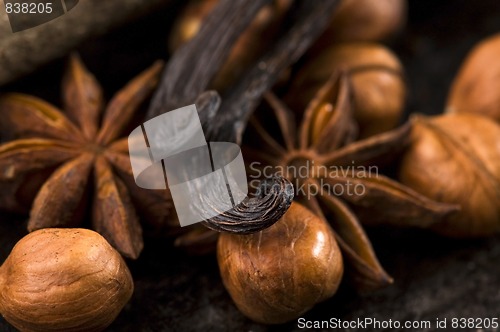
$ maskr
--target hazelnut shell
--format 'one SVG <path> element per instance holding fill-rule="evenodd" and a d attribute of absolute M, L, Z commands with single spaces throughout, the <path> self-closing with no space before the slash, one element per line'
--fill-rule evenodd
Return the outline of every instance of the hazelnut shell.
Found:
<path fill-rule="evenodd" d="M 330 226 L 304 207 L 294 202 L 282 219 L 268 229 L 252 235 L 236 235 L 224 233 L 219 237 L 217 255 L 223 283 L 240 311 L 253 320 L 261 323 L 272 324 L 282 323 L 295 319 L 318 303 L 332 296 L 338 288 L 343 272 L 343 266 L 341 254 Z"/>
<path fill-rule="evenodd" d="M 496 34 L 480 43 L 470 52 L 459 71 L 452 85 L 448 99 L 447 106 L 447 112 L 454 113 L 474 113 L 483 115 L 491 118 L 500 123 L 500 49 L 500 34 Z"/>
<path fill-rule="evenodd" d="M 84 229 L 43 229 L 29 234 L 18 242 L 5 262 L 0 268 L 0 312 L 7 321 L 21 331 L 100 331 L 112 323 L 123 307 L 129 300 L 133 291 L 133 281 L 127 266 L 118 252 L 98 233 Z"/>
<path fill-rule="evenodd" d="M 318 42 L 322 46 L 330 45 L 335 42 L 370 41 L 375 42 L 388 40 L 401 30 L 406 23 L 407 17 L 407 0 L 343 0 L 335 13 L 329 26 Z"/>
<path fill-rule="evenodd" d="M 353 93 L 354 116 L 359 124 L 361 137 L 367 137 L 395 128 L 400 121 L 405 103 L 406 89 L 402 74 L 403 70 L 400 61 L 391 51 L 382 45 L 371 43 L 344 43 L 327 48 L 312 58 L 299 72 L 294 80 L 291 90 L 286 98 L 288 104 L 297 110 L 303 110 L 321 87 L 335 70 L 345 70 L 349 75 Z"/>
<path fill-rule="evenodd" d="M 431 118 L 418 117 L 414 119 L 414 128 L 412 134 L 412 144 L 403 157 L 400 172 L 401 182 L 432 199 L 447 203 L 458 204 L 462 207 L 459 212 L 450 216 L 442 222 L 434 226 L 435 230 L 442 234 L 454 237 L 475 237 L 489 235 L 500 232 L 500 126 L 488 118 L 471 114 L 450 114 Z"/>

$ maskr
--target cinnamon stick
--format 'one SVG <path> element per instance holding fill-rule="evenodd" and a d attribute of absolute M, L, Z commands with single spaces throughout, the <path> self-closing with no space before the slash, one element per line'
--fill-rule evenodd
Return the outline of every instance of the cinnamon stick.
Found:
<path fill-rule="evenodd" d="M 63 56 L 83 41 L 90 37 L 102 34 L 127 21 L 145 14 L 161 6 L 172 2 L 172 0 L 150 0 L 146 1 L 140 0 L 85 0 L 80 2 L 71 11 L 51 21 L 30 29 L 15 33 L 11 31 L 7 15 L 2 7 L 0 19 L 0 85 L 3 85 L 31 72 L 38 67 L 51 60 Z"/>

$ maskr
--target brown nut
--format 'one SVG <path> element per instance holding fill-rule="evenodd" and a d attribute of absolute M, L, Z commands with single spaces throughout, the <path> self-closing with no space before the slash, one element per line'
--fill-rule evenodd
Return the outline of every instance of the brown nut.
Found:
<path fill-rule="evenodd" d="M 396 127 L 401 118 L 405 102 L 406 88 L 402 75 L 403 70 L 400 61 L 391 51 L 382 45 L 371 43 L 343 43 L 323 50 L 318 54 L 310 59 L 308 63 L 301 69 L 294 80 L 292 87 L 286 98 L 288 104 L 297 110 L 305 109 L 308 103 L 335 70 L 347 70 L 352 84 L 354 115 L 359 124 L 361 137 L 363 138 L 387 131 Z"/>
<path fill-rule="evenodd" d="M 469 53 L 452 85 L 447 104 L 447 112 L 454 113 L 474 113 L 484 115 L 490 117 L 500 123 L 500 61 L 500 34 L 496 34 L 480 43 Z"/>
<path fill-rule="evenodd" d="M 363 41 L 384 41 L 389 39 L 402 29 L 406 23 L 407 17 L 407 0 L 342 0 L 328 27 L 317 43 L 325 46 L 340 42 Z"/>
<path fill-rule="evenodd" d="M 21 331 L 100 331 L 112 323 L 123 307 L 129 300 L 133 291 L 133 283 L 129 270 L 119 253 L 109 245 L 107 241 L 97 233 L 86 229 L 43 229 L 29 234 L 18 242 L 5 262 L 0 268 L 0 312 L 7 321 Z"/>
<path fill-rule="evenodd" d="M 336 291 L 343 275 L 343 266 L 341 254 L 330 226 L 307 209 L 299 204 L 294 202 L 284 216 L 275 224 L 266 230 L 250 235 L 221 234 L 219 238 L 217 256 L 223 282 L 236 305 L 242 313 L 257 322 L 269 324 L 283 323 L 297 318 L 316 304 L 332 296 Z"/>
<path fill-rule="evenodd" d="M 415 117 L 412 144 L 402 160 L 400 176 L 402 182 L 420 193 L 438 201 L 457 204 L 461 204 L 461 211 L 435 226 L 436 231 L 445 235 L 456 237 L 473 237 L 489 235 L 500 231 L 500 127 L 488 118 L 471 114 L 450 114 L 433 118 Z"/>

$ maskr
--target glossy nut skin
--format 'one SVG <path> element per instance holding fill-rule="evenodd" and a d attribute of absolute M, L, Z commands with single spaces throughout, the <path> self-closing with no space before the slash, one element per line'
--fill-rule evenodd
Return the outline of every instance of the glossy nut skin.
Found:
<path fill-rule="evenodd" d="M 217 254 L 221 276 L 224 284 L 239 310 L 254 321 L 267 324 L 279 324 L 295 319 L 318 303 L 334 295 L 343 276 L 343 266 L 341 254 L 329 225 L 304 207 L 294 202 L 288 211 L 276 224 L 265 230 L 251 235 L 235 235 L 224 233 L 219 237 Z"/>
<path fill-rule="evenodd" d="M 447 236 L 458 237 L 475 237 L 491 235 L 500 232 L 500 126 L 488 118 L 472 114 L 450 114 L 433 118 L 414 118 L 414 127 L 412 135 L 412 143 L 402 160 L 400 171 L 400 178 L 402 182 L 418 192 L 438 201 L 461 205 L 461 210 L 457 213 L 452 215 L 443 222 L 433 226 L 436 231 Z"/>
<path fill-rule="evenodd" d="M 447 108 L 447 112 L 454 113 L 474 113 L 484 115 L 489 117 L 500 123 L 500 61 L 500 33 L 486 39 L 480 43 L 470 52 L 459 71 L 452 85 L 448 99 Z"/>
<path fill-rule="evenodd" d="M 32 232 L 18 242 L 5 262 L 0 268 L 0 312 L 7 321 L 21 331 L 101 331 L 112 323 L 123 307 L 129 300 L 133 291 L 133 281 L 127 266 L 118 252 L 98 233 L 84 229 L 49 229 Z"/>

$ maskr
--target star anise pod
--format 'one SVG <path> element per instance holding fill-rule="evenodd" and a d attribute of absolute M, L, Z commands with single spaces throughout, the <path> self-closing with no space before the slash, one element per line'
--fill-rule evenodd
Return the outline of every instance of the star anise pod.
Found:
<path fill-rule="evenodd" d="M 88 72 L 77 55 L 72 55 L 63 81 L 62 91 L 65 114 L 54 106 L 33 96 L 11 93 L 0 96 L 0 127 L 3 139 L 16 139 L 0 146 L 0 209 L 23 212 L 32 204 L 28 225 L 29 231 L 50 227 L 74 227 L 81 223 L 90 204 L 92 227 L 101 234 L 126 257 L 137 258 L 143 247 L 142 228 L 139 222 L 138 212 L 144 213 L 147 218 L 157 222 L 167 220 L 171 211 L 171 200 L 165 199 L 166 191 L 142 190 L 136 186 L 132 175 L 126 138 L 120 138 L 124 130 L 128 128 L 135 112 L 156 87 L 163 64 L 159 61 L 135 78 L 112 98 L 108 105 L 104 107 L 102 89 L 92 74 Z"/>
<path fill-rule="evenodd" d="M 317 93 L 304 112 L 301 124 L 297 129 L 293 113 L 272 93 L 267 93 L 266 98 L 276 118 L 282 137 L 273 137 L 265 126 L 271 121 L 259 121 L 255 116 L 251 121 L 258 141 L 262 141 L 258 149 L 249 149 L 245 155 L 247 159 L 251 156 L 263 163 L 250 165 L 250 171 L 254 170 L 254 176 L 265 174 L 263 167 L 267 167 L 285 177 L 295 186 L 296 198 L 319 216 L 327 220 L 332 226 L 348 267 L 352 273 L 352 279 L 358 287 L 365 290 L 382 287 L 392 282 L 392 278 L 384 271 L 375 254 L 372 246 L 360 223 L 385 223 L 399 225 L 416 225 L 424 227 L 433 223 L 454 211 L 456 207 L 435 202 L 380 174 L 372 165 L 378 165 L 394 156 L 408 141 L 411 128 L 408 124 L 395 130 L 356 142 L 356 125 L 352 113 L 350 84 L 347 76 L 343 74 L 334 74 Z"/>

